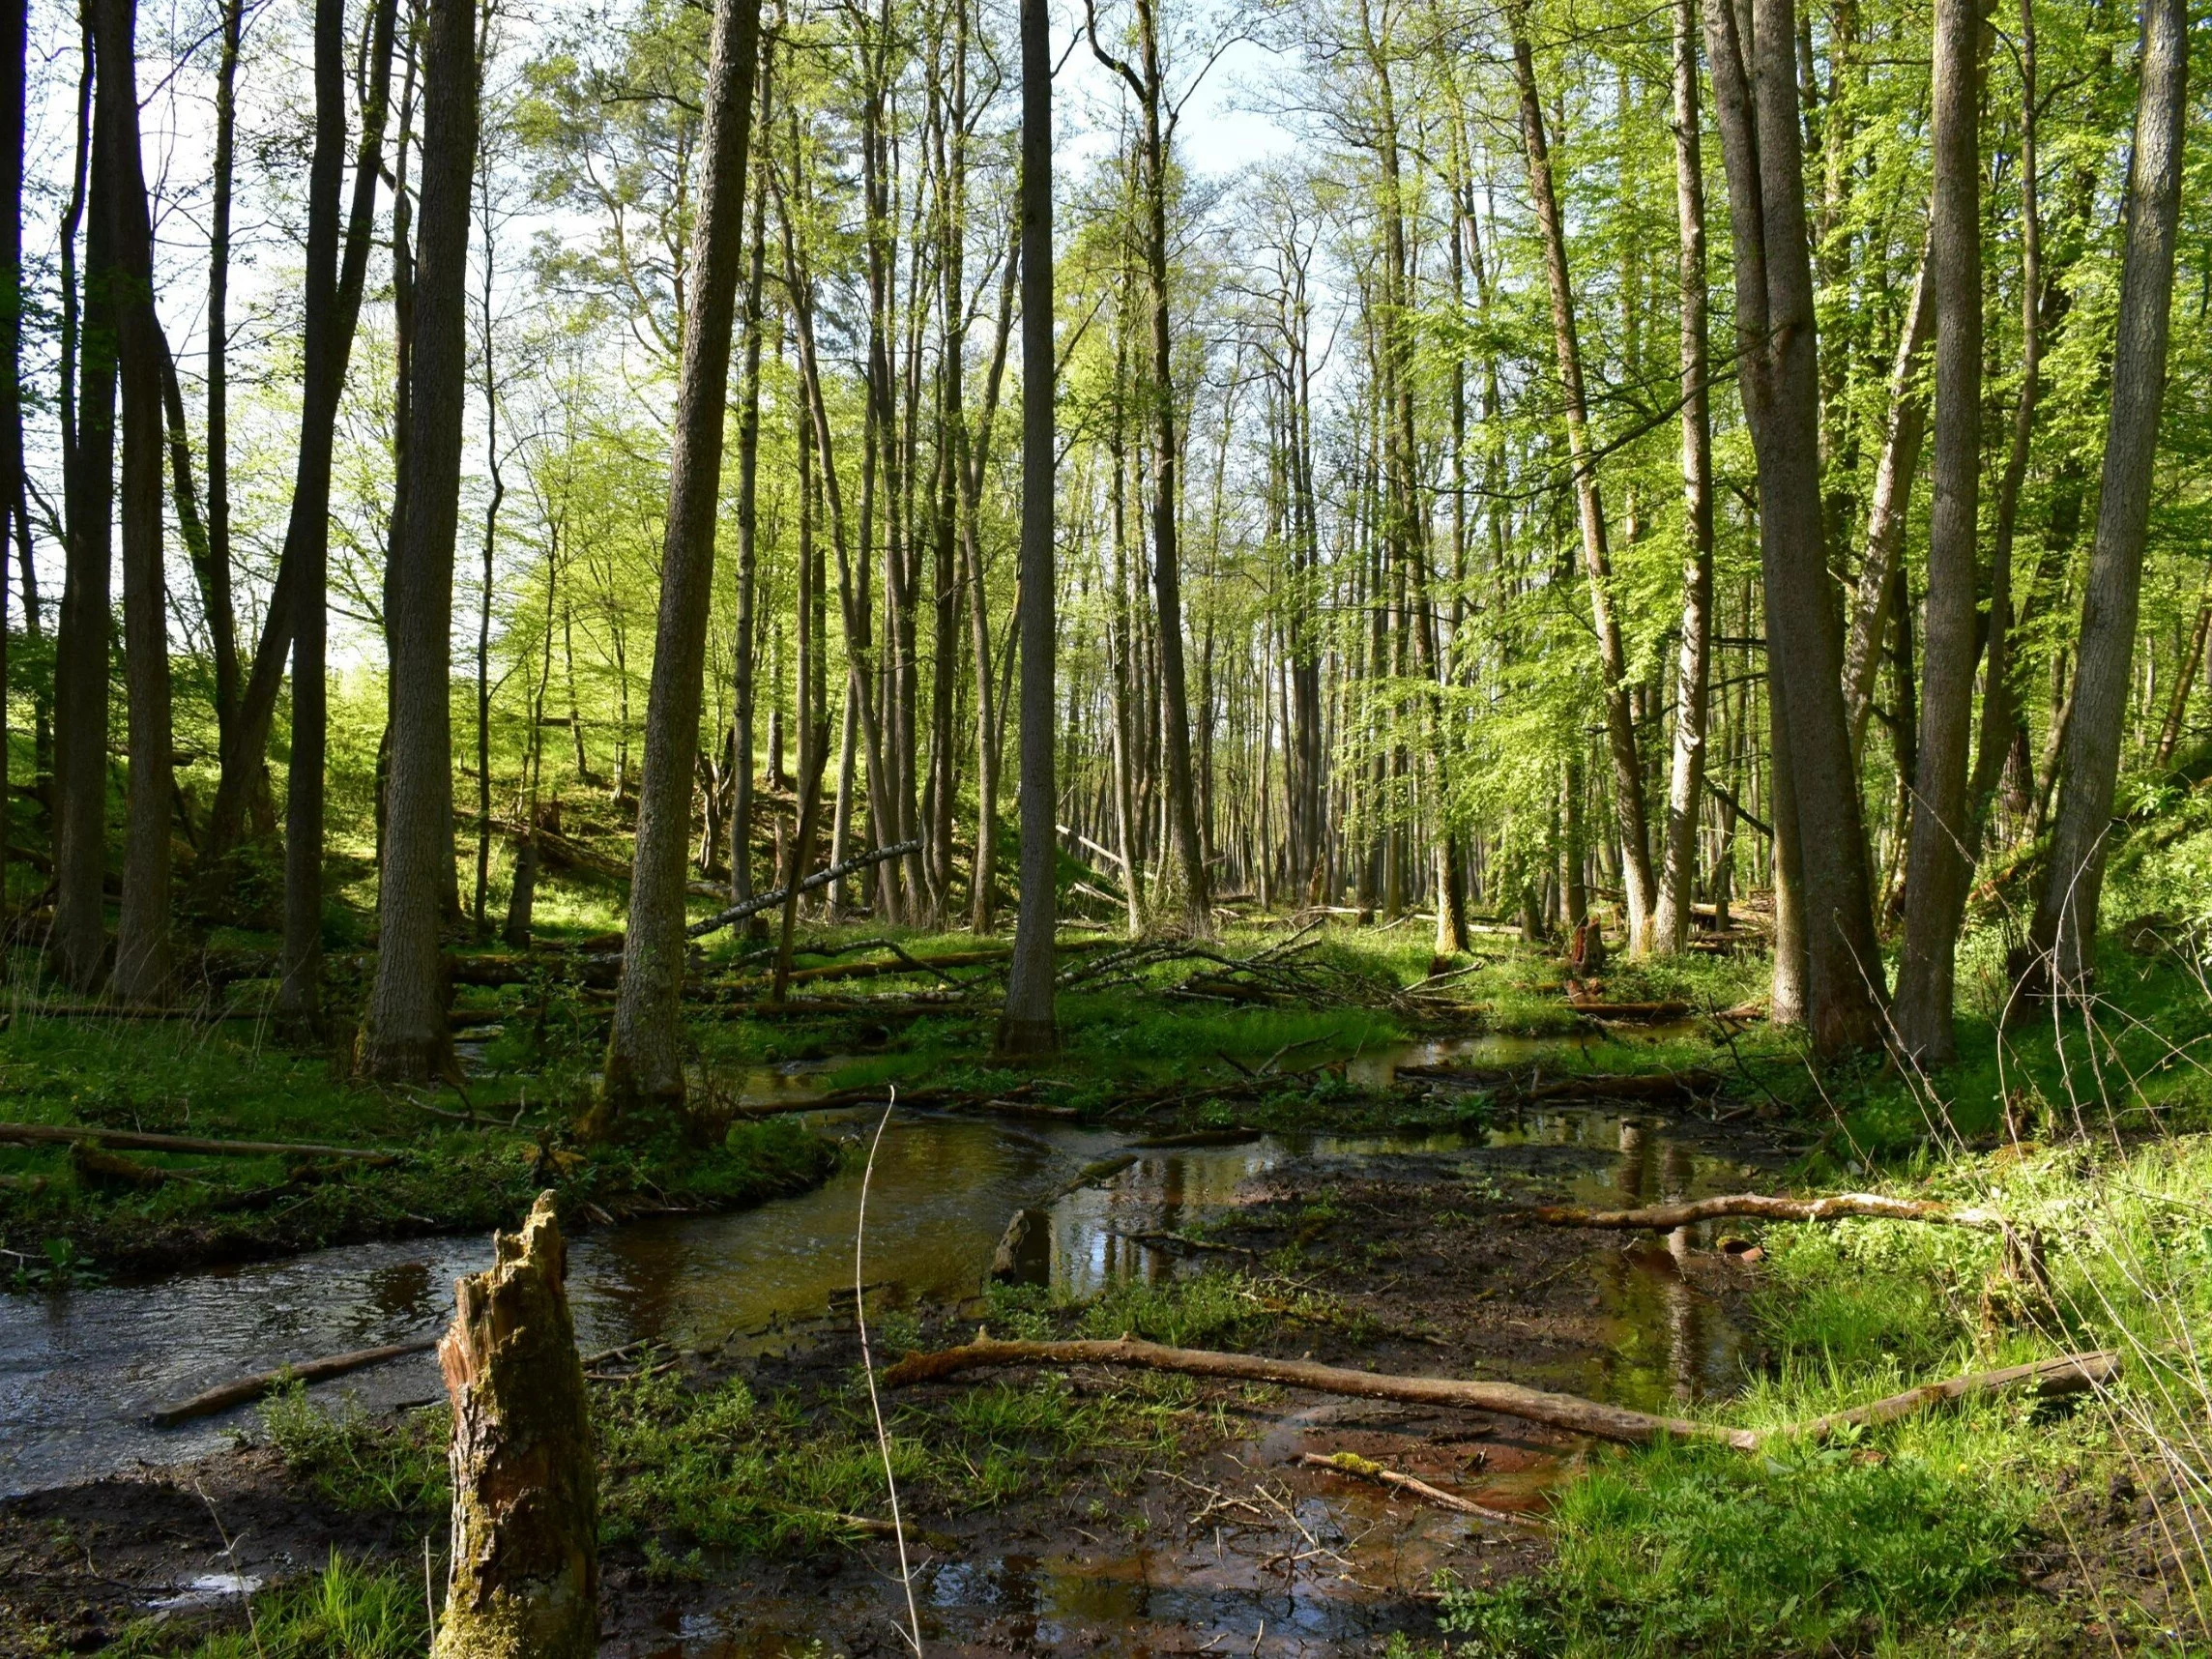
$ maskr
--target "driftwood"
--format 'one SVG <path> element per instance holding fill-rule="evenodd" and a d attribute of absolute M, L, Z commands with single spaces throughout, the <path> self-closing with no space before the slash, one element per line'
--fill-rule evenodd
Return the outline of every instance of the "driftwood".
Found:
<path fill-rule="evenodd" d="M 1347 1450 L 1331 1454 L 1302 1453 L 1298 1460 L 1302 1465 L 1366 1480 L 1410 1493 L 1438 1507 L 1506 1524 L 1533 1527 L 1543 1526 L 1537 1519 L 1493 1508 L 1441 1489 Z"/>
<path fill-rule="evenodd" d="M 1573 1207 L 1545 1207 L 1526 1212 L 1527 1218 L 1552 1226 L 1602 1229 L 1669 1231 L 1710 1219 L 1750 1218 L 1801 1222 L 1857 1217 L 1915 1221 L 2002 1232 L 2003 1218 L 1989 1210 L 1859 1193 L 1809 1199 L 1744 1194 L 1616 1210 L 1597 1210 Z"/>
<path fill-rule="evenodd" d="M 863 853 L 805 877 L 798 885 L 800 892 L 812 891 L 874 863 L 920 851 L 922 844 L 918 839 Z M 686 937 L 698 938 L 729 926 L 762 912 L 783 905 L 788 891 L 779 887 L 686 926 Z"/>
<path fill-rule="evenodd" d="M 435 1339 L 425 1338 L 308 1360 L 221 1383 L 189 1398 L 159 1408 L 149 1414 L 153 1422 L 167 1425 L 214 1414 L 260 1397 L 295 1380 L 304 1382 L 321 1382 L 396 1358 L 428 1351 L 435 1346 Z"/>
<path fill-rule="evenodd" d="M 293 1155 L 348 1159 L 375 1165 L 389 1165 L 398 1161 L 399 1153 L 379 1149 L 305 1144 L 218 1140 L 123 1130 L 90 1125 L 65 1125 L 0 1122 L 0 1143 L 26 1145 L 71 1145 L 87 1141 L 98 1142 L 111 1150 L 146 1150 L 253 1157 Z"/>
<path fill-rule="evenodd" d="M 2118 1375 L 2119 1355 L 2109 1352 L 2084 1353 L 1936 1382 L 1800 1424 L 1761 1431 L 1697 1422 L 1504 1382 L 1362 1372 L 1307 1361 L 1167 1347 L 1134 1339 L 1010 1342 L 979 1337 L 955 1349 L 910 1355 L 889 1369 L 883 1381 L 891 1387 L 937 1381 L 970 1370 L 1033 1365 L 1100 1364 L 1257 1382 L 1348 1396 L 1484 1411 L 1604 1440 L 1645 1444 L 1664 1435 L 1721 1443 L 1745 1451 L 1794 1438 L 1823 1439 L 1842 1427 L 1891 1421 L 1944 1402 L 2021 1388 L 2047 1399 L 2108 1386 Z"/>

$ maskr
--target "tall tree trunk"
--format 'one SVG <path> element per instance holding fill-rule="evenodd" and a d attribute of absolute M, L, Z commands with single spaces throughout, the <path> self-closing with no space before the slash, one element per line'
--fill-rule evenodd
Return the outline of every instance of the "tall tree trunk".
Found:
<path fill-rule="evenodd" d="M 661 592 L 622 980 L 605 1064 L 602 1103 L 610 1120 L 630 1105 L 655 1101 L 680 1105 L 684 1097 L 680 1007 L 684 963 L 684 872 L 700 715 L 706 632 L 712 597 L 730 351 L 739 276 L 745 253 L 742 226 L 759 31 L 759 0 L 718 0 L 708 85 L 704 175 L 691 252 L 693 289 L 687 317 L 661 575 Z"/>
<path fill-rule="evenodd" d="M 108 741 L 116 376 L 116 282 L 112 206 L 118 166 L 104 123 L 96 122 L 90 147 L 89 189 L 72 207 L 81 207 L 84 227 L 83 290 L 72 455 L 66 482 L 69 546 L 56 645 L 55 742 L 55 912 L 51 946 L 60 976 L 81 991 L 96 987 L 102 974 L 105 944 L 103 898 Z M 84 46 L 88 65 L 98 59 L 91 17 L 86 17 Z M 73 238 L 74 225 L 65 223 L 65 248 Z"/>
<path fill-rule="evenodd" d="M 1708 380 L 1710 369 L 1707 313 L 1705 218 L 1700 128 L 1696 0 L 1674 0 L 1674 110 L 1678 246 L 1682 474 L 1688 552 L 1684 564 L 1682 615 L 1664 862 L 1650 942 L 1653 951 L 1677 953 L 1687 946 L 1697 862 L 1698 830 L 1707 732 L 1713 590 L 1713 523 Z"/>
<path fill-rule="evenodd" d="M 1584 559 L 1599 650 L 1616 830 L 1621 842 L 1625 924 L 1632 954 L 1647 948 L 1654 899 L 1642 766 L 1630 699 L 1625 648 L 1610 589 L 1612 575 L 1606 523 L 1587 427 L 1587 405 L 1562 218 L 1557 196 L 1528 30 L 1525 0 L 1510 15 L 1528 173 L 1545 251 L 1557 366 L 1562 385 Z"/>
<path fill-rule="evenodd" d="M 1923 634 L 1923 678 L 1906 874 L 1904 946 L 1891 1019 L 1904 1052 L 1929 1064 L 1949 1063 L 1957 1055 L 1953 1023 L 1955 952 L 1969 874 L 1966 788 L 1976 656 L 1982 326 L 1978 124 L 1980 0 L 1937 0 L 1934 27 L 1932 280 L 1937 321 L 1931 522 Z"/>
<path fill-rule="evenodd" d="M 11 522 L 25 550 L 23 571 L 30 572 L 28 521 L 24 512 L 25 485 L 20 371 L 23 306 L 22 220 L 29 0 L 6 0 L 0 7 L 0 925 L 8 919 L 7 882 L 12 841 L 13 808 L 8 762 L 10 758 L 7 561 Z M 26 634 L 38 638 L 35 587 L 25 582 Z"/>
<path fill-rule="evenodd" d="M 419 1081 L 450 1069 L 439 944 L 442 891 L 453 878 L 451 831 L 451 621 L 466 372 L 467 252 L 478 128 L 478 69 L 473 0 L 429 0 L 423 52 L 423 133 L 409 370 L 409 422 L 386 608 L 393 738 L 379 916 L 379 949 L 359 1057 L 364 1075 L 387 1081 Z"/>
<path fill-rule="evenodd" d="M 339 0 L 317 0 L 315 59 L 317 120 L 310 168 L 302 434 L 285 552 L 296 564 L 292 624 L 292 729 L 286 798 L 283 934 L 278 1009 L 293 1022 L 311 1025 L 320 1018 L 327 735 L 327 606 L 330 483 L 336 411 L 344 385 L 373 230 L 374 199 L 388 109 L 398 0 L 379 0 L 370 27 L 370 57 L 345 246 L 340 250 L 338 218 L 346 130 L 344 9 Z M 268 729 L 248 730 L 251 715 L 243 706 L 232 727 L 234 743 L 250 746 L 254 770 Z M 264 630 L 263 648 L 281 630 L 274 614 Z M 217 856 L 212 823 L 204 859 Z"/>
<path fill-rule="evenodd" d="M 162 474 L 164 442 L 160 365 L 165 355 L 155 311 L 151 218 L 141 160 L 135 65 L 135 0 L 95 0 L 94 15 L 100 69 L 97 116 L 102 143 L 109 149 L 117 354 L 120 380 L 122 457 L 119 512 L 124 587 L 129 768 L 126 802 L 126 845 L 114 976 L 116 993 L 131 1002 L 158 1002 L 170 982 L 170 828 L 173 793 L 171 707 L 163 549 Z"/>
<path fill-rule="evenodd" d="M 985 587 L 979 520 L 981 489 L 995 422 L 1012 321 L 1012 308 L 1020 263 L 1020 243 L 1018 238 L 1008 253 L 1002 280 L 997 326 L 981 412 L 963 478 L 962 541 L 975 675 L 978 815 L 975 857 L 971 877 L 971 928 L 979 934 L 990 931 L 994 923 L 1001 760 L 998 737 L 1003 714 L 994 684 L 988 597 Z"/>
<path fill-rule="evenodd" d="M 236 86 L 246 16 L 246 0 L 224 0 L 217 78 L 209 256 L 206 367 L 207 566 L 220 582 L 223 603 L 220 622 L 211 613 L 210 627 L 215 636 L 218 752 L 228 746 L 241 693 L 235 622 L 230 603 L 231 541 L 228 421 L 229 284 L 235 168 Z"/>
<path fill-rule="evenodd" d="M 2188 16 L 2181 0 L 2144 0 L 2139 59 L 2139 89 L 2128 190 L 2127 229 L 2100 503 L 2082 605 L 2078 660 L 2060 766 L 2059 803 L 2023 974 L 2030 989 L 2047 985 L 2065 996 L 2087 995 L 2093 977 L 2101 888 L 2130 686 L 2153 466 L 2165 380 L 2187 104 Z"/>
<path fill-rule="evenodd" d="M 1058 848 L 1055 812 L 1056 594 L 1054 529 L 1055 416 L 1054 260 L 1052 229 L 1052 53 L 1047 0 L 1024 0 L 1021 9 L 1022 119 L 1020 178 L 1023 408 L 1022 506 L 1020 559 L 1021 705 L 1018 792 L 1021 834 L 1020 895 L 1006 1003 L 998 1028 L 997 1046 L 1005 1055 L 1050 1054 L 1057 1046 L 1055 1004 Z"/>
<path fill-rule="evenodd" d="M 1834 624 L 1836 594 L 1825 561 L 1819 471 L 1818 364 L 1796 81 L 1794 0 L 1753 0 L 1751 41 L 1742 41 L 1732 0 L 1706 0 L 1705 22 L 1717 117 L 1729 180 L 1735 258 L 1739 384 L 1757 456 L 1767 653 L 1783 743 L 1777 753 L 1776 831 L 1781 847 L 1794 846 L 1803 919 L 1805 1014 L 1816 1051 L 1826 1057 L 1877 1042 L 1883 974 L 1875 937 L 1863 823 L 1841 686 L 1842 644 Z M 1777 862 L 1784 883 L 1791 873 L 1786 857 Z"/>
<path fill-rule="evenodd" d="M 766 160 L 771 131 L 773 53 L 761 53 L 757 71 L 759 151 L 753 160 L 754 181 L 744 314 L 744 360 L 739 431 L 737 635 L 733 692 L 734 756 L 730 855 L 732 904 L 742 903 L 752 896 L 751 829 L 755 753 L 755 708 L 758 483 L 766 232 Z"/>

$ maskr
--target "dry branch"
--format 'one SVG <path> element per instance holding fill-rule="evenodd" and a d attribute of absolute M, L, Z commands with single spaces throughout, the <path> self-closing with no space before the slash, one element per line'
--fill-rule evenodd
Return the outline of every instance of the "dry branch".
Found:
<path fill-rule="evenodd" d="M 304 1144 L 215 1140 L 82 1125 L 60 1125 L 0 1122 L 0 1143 L 26 1145 L 71 1145 L 89 1141 L 100 1143 L 112 1150 L 149 1150 L 236 1156 L 306 1156 L 349 1159 L 378 1165 L 396 1163 L 399 1153 L 377 1149 Z"/>
<path fill-rule="evenodd" d="M 1842 1426 L 1888 1422 L 1947 1401 L 2023 1387 L 2046 1399 L 2107 1386 L 2118 1376 L 2119 1355 L 2109 1352 L 2084 1353 L 1945 1380 L 1800 1424 L 1766 1430 L 1736 1428 L 1660 1415 L 1506 1382 L 1391 1375 L 1252 1355 L 1167 1347 L 1134 1339 L 1008 1342 L 982 1337 L 954 1349 L 907 1356 L 888 1371 L 883 1382 L 893 1387 L 937 1381 L 970 1370 L 1033 1365 L 1100 1364 L 1256 1382 L 1348 1396 L 1484 1411 L 1604 1440 L 1645 1444 L 1664 1435 L 1715 1442 L 1749 1451 L 1774 1441 L 1824 1438 Z"/>
<path fill-rule="evenodd" d="M 814 890 L 868 865 L 921 850 L 921 841 L 916 840 L 866 852 L 807 876 L 799 883 L 800 892 Z M 685 928 L 687 938 L 699 938 L 784 903 L 788 892 L 782 887 L 730 907 Z"/>
<path fill-rule="evenodd" d="M 426 1352 L 436 1346 L 436 1338 L 425 1338 L 308 1360 L 218 1384 L 189 1398 L 156 1409 L 150 1415 L 157 1424 L 172 1424 L 217 1413 L 265 1394 L 295 1380 L 305 1382 L 323 1381 L 395 1358 Z"/>
<path fill-rule="evenodd" d="M 1742 1194 L 1616 1210 L 1597 1210 L 1573 1207 L 1545 1207 L 1526 1212 L 1528 1219 L 1557 1227 L 1668 1231 L 1703 1221 L 1726 1218 L 1757 1218 L 1800 1223 L 1854 1217 L 1915 1221 L 2002 1232 L 2004 1220 L 1993 1211 L 1859 1193 L 1834 1195 L 1814 1199 Z"/>
<path fill-rule="evenodd" d="M 1501 1523 L 1538 1528 L 1544 1524 L 1535 1518 L 1489 1507 L 1441 1489 L 1347 1450 L 1332 1454 L 1301 1453 L 1299 1461 L 1302 1465 L 1375 1482 L 1410 1493 L 1439 1507 Z"/>

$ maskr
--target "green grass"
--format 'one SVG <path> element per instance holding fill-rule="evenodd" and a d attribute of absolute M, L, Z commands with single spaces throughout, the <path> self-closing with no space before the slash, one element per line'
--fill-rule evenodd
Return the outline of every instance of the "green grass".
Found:
<path fill-rule="evenodd" d="M 369 1415 L 350 1394 L 332 1409 L 309 1398 L 305 1385 L 296 1381 L 268 1399 L 259 1410 L 264 1431 L 295 1478 L 327 1504 L 353 1513 L 388 1512 L 435 1520 L 443 1517 L 451 1500 L 446 1445 L 452 1430 L 450 1409 L 441 1406 L 411 1413 L 395 1421 Z"/>
<path fill-rule="evenodd" d="M 249 1599 L 250 1621 L 245 1628 L 208 1634 L 152 1620 L 142 1621 L 101 1651 L 110 1659 L 418 1659 L 427 1648 L 430 1634 L 421 1575 L 405 1567 L 371 1570 L 334 1553 L 323 1570 L 297 1583 L 258 1592 Z"/>

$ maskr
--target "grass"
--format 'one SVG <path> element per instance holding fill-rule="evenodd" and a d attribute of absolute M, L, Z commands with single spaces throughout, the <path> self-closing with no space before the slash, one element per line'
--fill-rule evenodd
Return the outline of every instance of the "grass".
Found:
<path fill-rule="evenodd" d="M 305 1384 L 296 1381 L 268 1399 L 259 1410 L 264 1431 L 295 1477 L 325 1503 L 351 1513 L 391 1513 L 441 1520 L 451 1502 L 446 1448 L 452 1429 L 450 1409 L 442 1406 L 409 1413 L 396 1421 L 371 1416 L 348 1394 L 334 1410 L 308 1398 Z"/>
<path fill-rule="evenodd" d="M 357 1564 L 335 1552 L 322 1571 L 295 1583 L 254 1594 L 247 1602 L 248 1625 L 213 1634 L 153 1620 L 141 1621 L 102 1651 L 110 1659 L 416 1659 L 426 1650 L 430 1634 L 422 1580 L 406 1568 L 374 1569 Z"/>

